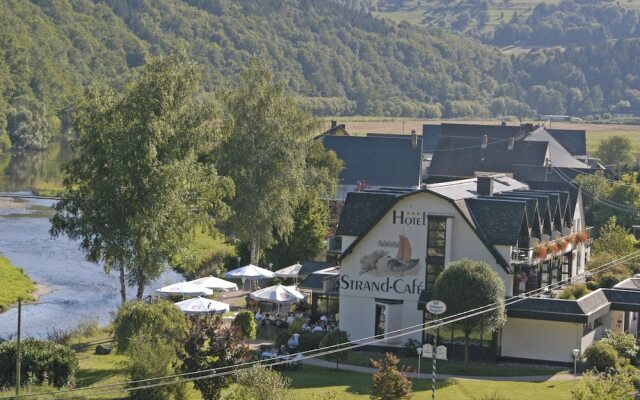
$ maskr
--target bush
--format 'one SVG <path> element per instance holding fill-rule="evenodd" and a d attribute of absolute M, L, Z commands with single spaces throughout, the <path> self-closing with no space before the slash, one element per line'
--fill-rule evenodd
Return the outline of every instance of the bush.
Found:
<path fill-rule="evenodd" d="M 244 339 L 256 339 L 256 324 L 255 319 L 251 311 L 242 311 L 237 314 L 234 319 L 232 325 L 239 329 Z"/>
<path fill-rule="evenodd" d="M 634 361 L 638 353 L 639 348 L 637 344 L 634 336 L 630 334 L 621 333 L 617 333 L 611 330 L 607 330 L 605 337 L 600 341 L 610 344 L 616 351 L 619 356 L 627 359 L 630 361 Z"/>
<path fill-rule="evenodd" d="M 614 369 L 618 367 L 619 363 L 617 350 L 610 344 L 602 341 L 593 343 L 585 352 L 585 355 L 587 359 L 587 367 L 590 369 L 594 369 L 599 372 L 605 372 L 612 368 Z"/>
<path fill-rule="evenodd" d="M 295 396 L 290 388 L 291 384 L 290 378 L 285 378 L 278 372 L 267 368 L 261 365 L 255 365 L 251 368 L 242 370 L 237 374 L 236 385 L 224 396 L 224 400 L 294 400 Z"/>
<path fill-rule="evenodd" d="M 571 391 L 571 400 L 624 400 L 633 399 L 634 385 L 633 387 L 632 379 L 629 374 L 625 373 L 597 376 L 597 377 L 590 373 L 586 373 L 583 378 L 578 383 Z"/>
<path fill-rule="evenodd" d="M 75 377 L 78 367 L 78 359 L 70 347 L 47 340 L 40 340 L 28 338 L 21 342 L 21 380 L 23 384 L 39 384 L 46 383 L 57 388 L 65 386 L 72 386 L 75 382 Z M 16 360 L 16 341 L 10 341 L 0 344 L 0 386 L 11 385 L 15 384 L 14 379 Z"/>
<path fill-rule="evenodd" d="M 598 283 L 595 281 L 587 281 L 586 284 L 586 288 L 591 291 L 597 290 L 599 287 Z"/>
<path fill-rule="evenodd" d="M 349 342 L 347 331 L 336 330 L 326 333 L 319 343 L 319 347 L 322 348 L 327 347 L 338 348 L 337 344 L 338 345 Z M 340 352 L 338 352 L 326 355 L 325 358 L 336 362 L 336 370 L 338 367 L 338 363 L 346 361 L 348 354 L 345 350 Z"/>
<path fill-rule="evenodd" d="M 129 358 L 125 369 L 131 381 L 143 380 L 160 376 L 167 376 L 175 374 L 177 362 L 176 352 L 172 345 L 167 344 L 161 340 L 150 340 L 140 337 L 130 339 L 127 352 Z M 186 385 L 182 382 L 181 384 L 169 385 L 148 388 L 131 391 L 129 395 L 131 399 L 143 400 L 147 399 L 168 400 L 180 400 L 186 398 Z M 129 387 L 134 387 L 137 385 L 133 385 Z"/>
<path fill-rule="evenodd" d="M 374 383 L 370 392 L 370 399 L 375 400 L 384 400 L 393 399 L 395 400 L 410 399 L 412 395 L 411 383 L 403 373 L 398 370 L 397 366 L 399 359 L 390 353 L 386 353 L 384 358 L 380 360 L 371 360 L 373 367 L 377 369 L 373 376 Z"/>
<path fill-rule="evenodd" d="M 608 274 L 604 274 L 599 278 L 598 283 L 599 287 L 604 288 L 611 288 L 621 281 L 620 280 L 617 276 L 613 274 L 607 273 Z"/>
<path fill-rule="evenodd" d="M 291 336 L 287 330 L 281 330 L 277 335 L 274 341 L 274 343 L 275 347 L 279 349 L 283 344 L 286 348 L 288 345 L 288 340 L 289 340 Z"/>
<path fill-rule="evenodd" d="M 149 304 L 138 301 L 126 303 L 119 311 L 114 322 L 114 336 L 119 354 L 127 352 L 129 341 L 133 338 L 142 335 L 155 338 L 161 338 L 165 342 L 173 345 L 177 349 L 181 347 L 187 335 L 187 330 L 188 326 L 186 318 L 180 309 L 170 302 L 165 300 L 162 300 L 156 303 Z"/>
<path fill-rule="evenodd" d="M 322 339 L 326 333 L 324 332 L 320 332 L 308 333 L 308 332 L 300 335 L 299 340 L 298 351 L 301 352 L 318 349 L 320 347 L 320 343 Z"/>
<path fill-rule="evenodd" d="M 580 298 L 589 293 L 589 291 L 585 284 L 575 284 L 568 286 L 562 291 L 558 297 L 559 299 L 576 300 Z"/>
<path fill-rule="evenodd" d="M 295 319 L 293 323 L 288 326 L 288 332 L 291 336 L 295 333 L 301 334 L 305 333 L 305 331 L 302 327 L 304 323 L 302 319 Z"/>

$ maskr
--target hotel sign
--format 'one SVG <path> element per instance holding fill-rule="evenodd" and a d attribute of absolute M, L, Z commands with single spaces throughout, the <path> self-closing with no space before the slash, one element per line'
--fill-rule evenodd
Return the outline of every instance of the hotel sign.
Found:
<path fill-rule="evenodd" d="M 427 220 L 427 212 L 418 212 L 399 210 L 401 211 L 393 210 L 392 215 L 392 223 L 395 224 L 405 225 L 420 226 L 426 226 Z"/>

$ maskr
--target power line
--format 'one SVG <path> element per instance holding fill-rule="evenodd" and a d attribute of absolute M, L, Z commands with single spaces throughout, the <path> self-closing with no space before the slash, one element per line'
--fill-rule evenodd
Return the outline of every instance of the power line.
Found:
<path fill-rule="evenodd" d="M 445 317 L 389 332 L 383 337 L 373 336 L 309 351 L 291 354 L 292 356 L 304 355 L 296 359 L 301 361 L 307 359 L 349 350 L 408 335 L 426 330 L 438 328 L 446 325 L 489 312 L 503 306 L 514 304 L 536 295 L 579 279 L 614 267 L 621 263 L 640 257 L 640 251 L 636 251 L 620 258 L 609 262 L 595 268 L 546 286 L 510 298 L 506 300 L 490 304 Z M 211 373 L 207 375 L 194 377 L 170 382 L 165 382 L 99 392 L 94 395 L 151 388 L 234 374 L 256 364 L 265 364 L 264 361 L 254 361 L 223 367 L 171 375 L 134 381 L 116 383 L 112 384 L 62 390 L 53 392 L 27 394 L 16 397 L 5 397 L 0 399 L 28 398 L 29 397 L 51 395 L 115 387 L 166 379 L 171 379 L 200 374 Z M 280 361 L 271 361 L 265 365 L 279 365 L 291 362 L 289 359 Z"/>

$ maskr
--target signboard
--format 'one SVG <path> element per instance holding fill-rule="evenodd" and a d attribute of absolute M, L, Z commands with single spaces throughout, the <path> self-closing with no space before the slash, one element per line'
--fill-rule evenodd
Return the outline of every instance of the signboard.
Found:
<path fill-rule="evenodd" d="M 439 300 L 431 300 L 433 301 L 429 301 L 426 305 L 426 309 L 431 313 L 437 315 L 443 314 L 446 310 L 447 308 L 445 303 Z"/>
<path fill-rule="evenodd" d="M 442 345 L 436 347 L 435 355 L 437 360 L 447 360 L 447 350 L 446 346 Z M 427 358 L 433 358 L 433 346 L 430 344 L 426 344 L 424 345 L 423 346 L 422 357 Z"/>

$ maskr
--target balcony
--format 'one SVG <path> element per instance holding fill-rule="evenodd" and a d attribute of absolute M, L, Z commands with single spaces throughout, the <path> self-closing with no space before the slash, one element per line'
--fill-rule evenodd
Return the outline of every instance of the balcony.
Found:
<path fill-rule="evenodd" d="M 531 238 L 529 245 L 531 247 L 518 247 L 513 249 L 511 259 L 512 265 L 535 265 L 550 259 L 572 251 L 580 246 L 585 246 L 589 244 L 591 235 L 592 227 L 589 227 L 584 230 L 577 232 L 562 232 L 565 234 L 556 231 L 551 235 L 542 235 L 542 242 L 536 238 Z"/>

